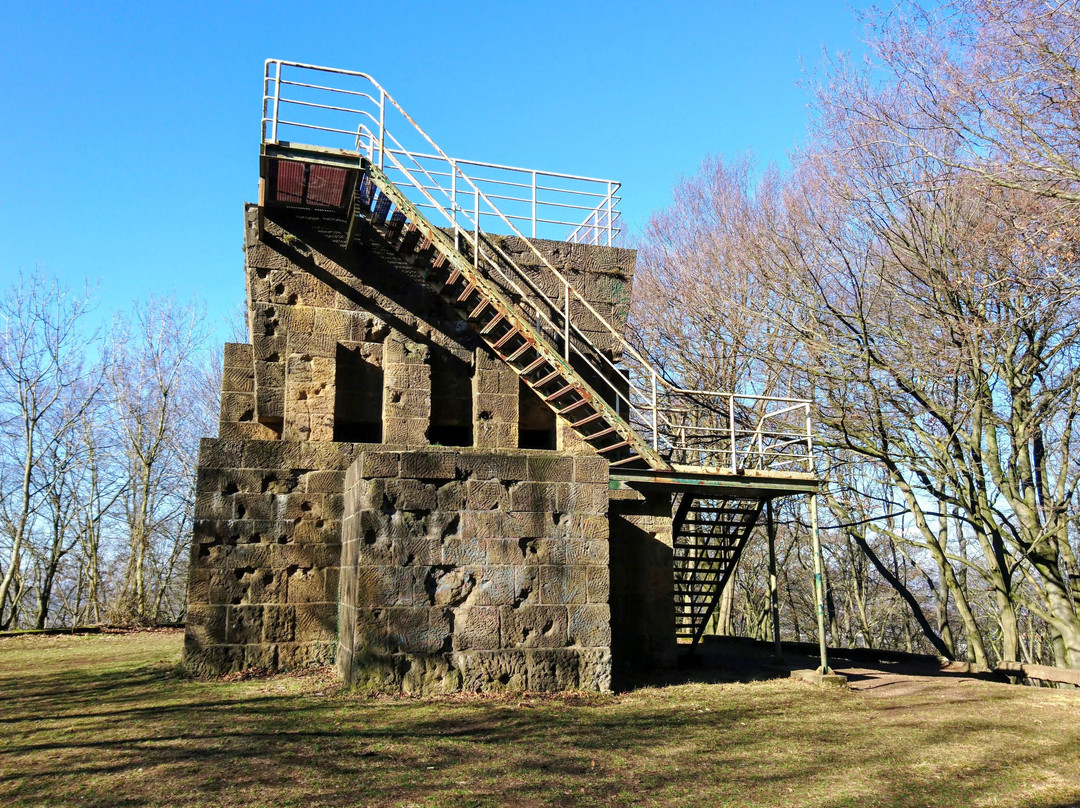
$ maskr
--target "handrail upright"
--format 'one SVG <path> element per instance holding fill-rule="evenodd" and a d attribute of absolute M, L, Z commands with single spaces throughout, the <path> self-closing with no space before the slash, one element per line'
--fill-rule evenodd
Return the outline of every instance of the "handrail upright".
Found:
<path fill-rule="evenodd" d="M 278 143 L 278 127 L 281 89 L 281 62 L 277 62 L 274 83 L 274 105 L 273 110 L 272 143 Z"/>

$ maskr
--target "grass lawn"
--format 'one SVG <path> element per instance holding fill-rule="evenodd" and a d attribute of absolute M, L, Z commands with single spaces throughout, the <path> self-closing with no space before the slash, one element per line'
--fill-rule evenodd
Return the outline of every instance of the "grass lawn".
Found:
<path fill-rule="evenodd" d="M 341 691 L 327 671 L 247 681 L 190 681 L 177 672 L 182 635 L 176 630 L 127 634 L 0 638 L 0 805 L 376 806 L 615 805 L 708 806 L 1065 806 L 1080 800 L 1080 693 L 945 678 L 905 687 L 830 692 L 791 679 L 741 684 L 684 684 L 645 688 L 612 696 L 401 698 L 365 697 Z"/>

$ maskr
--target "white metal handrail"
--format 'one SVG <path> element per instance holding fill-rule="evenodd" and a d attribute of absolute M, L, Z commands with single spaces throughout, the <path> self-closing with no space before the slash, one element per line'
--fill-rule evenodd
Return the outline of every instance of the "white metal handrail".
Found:
<path fill-rule="evenodd" d="M 388 170 L 386 155 L 388 129 L 387 112 L 398 112 L 411 126 L 394 128 L 397 137 L 413 128 L 426 144 L 435 144 L 371 76 L 363 73 L 278 60 L 267 60 L 264 75 L 264 96 L 261 137 L 264 142 L 287 142 L 293 135 L 302 143 L 367 152 L 381 169 Z M 617 181 L 471 160 L 452 159 L 436 147 L 438 154 L 426 153 L 424 146 L 416 143 L 399 148 L 407 157 L 441 164 L 442 170 L 432 175 L 452 176 L 454 167 L 484 168 L 497 172 L 500 176 L 470 179 L 486 191 L 494 187 L 512 185 L 531 191 L 527 195 L 504 197 L 513 206 L 514 219 L 526 223 L 531 236 L 612 245 L 621 231 L 618 207 L 620 185 Z M 357 82 L 351 87 L 333 86 L 321 80 L 299 80 L 295 78 L 323 74 Z M 409 183 L 390 177 L 414 203 L 422 203 L 423 197 Z M 302 112 L 302 121 L 293 117 Z"/>
<path fill-rule="evenodd" d="M 455 244 L 472 255 L 495 282 L 503 284 L 534 311 L 536 328 L 557 345 L 561 343 L 564 358 L 597 385 L 620 413 L 660 453 L 675 463 L 702 466 L 728 466 L 734 473 L 749 468 L 782 468 L 813 470 L 813 444 L 809 400 L 684 389 L 663 376 L 548 260 L 520 231 L 514 222 L 527 222 L 534 238 L 540 226 L 566 223 L 541 211 L 586 208 L 539 195 L 555 188 L 564 198 L 589 197 L 600 200 L 571 235 L 579 242 L 611 244 L 616 233 L 619 182 L 450 158 L 373 78 L 363 73 L 268 59 L 265 70 L 262 128 L 263 141 L 278 143 L 281 132 L 290 128 L 342 137 L 347 151 L 366 154 L 418 206 L 434 213 L 455 231 Z M 546 275 L 536 279 L 485 234 L 481 221 L 501 223 L 509 233 L 521 237 Z M 363 82 L 364 90 L 341 88 L 282 78 L 283 70 L 333 74 Z M 369 109 L 282 96 L 283 86 L 314 93 L 329 93 L 369 102 Z M 286 120 L 279 115 L 283 104 L 310 111 L 316 116 L 306 121 Z M 510 172 L 507 178 L 471 178 L 462 166 Z M 529 196 L 511 196 L 506 187 L 528 187 Z M 527 174 L 528 183 L 509 178 Z M 329 125 L 345 114 L 348 122 Z M 542 286 L 559 291 L 554 298 Z M 799 422 L 797 429 L 788 424 L 793 417 Z M 601 350 L 597 337 L 608 344 Z"/>

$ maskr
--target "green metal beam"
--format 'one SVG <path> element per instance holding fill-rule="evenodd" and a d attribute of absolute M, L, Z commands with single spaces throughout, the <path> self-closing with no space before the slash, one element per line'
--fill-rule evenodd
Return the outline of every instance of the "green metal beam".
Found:
<path fill-rule="evenodd" d="M 719 496 L 721 491 L 731 495 L 749 498 L 770 499 L 779 497 L 812 494 L 819 490 L 820 481 L 810 475 L 791 476 L 735 475 L 728 473 L 692 473 L 683 471 L 667 472 L 656 470 L 613 470 L 610 475 L 609 487 L 613 490 L 642 487 L 672 491 L 694 490 Z"/>

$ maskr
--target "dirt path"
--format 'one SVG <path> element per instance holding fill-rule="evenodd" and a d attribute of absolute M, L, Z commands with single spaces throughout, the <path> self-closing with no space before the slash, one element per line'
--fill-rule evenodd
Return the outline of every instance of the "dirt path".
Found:
<path fill-rule="evenodd" d="M 969 690 L 971 699 L 981 698 L 982 694 L 969 687 L 973 684 L 985 684 L 986 680 L 962 671 L 945 668 L 934 670 L 921 666 L 895 666 L 887 668 L 852 667 L 837 668 L 836 672 L 848 677 L 848 685 L 851 690 L 873 697 L 901 697 L 948 693 L 954 698 L 962 696 L 964 690 Z"/>

